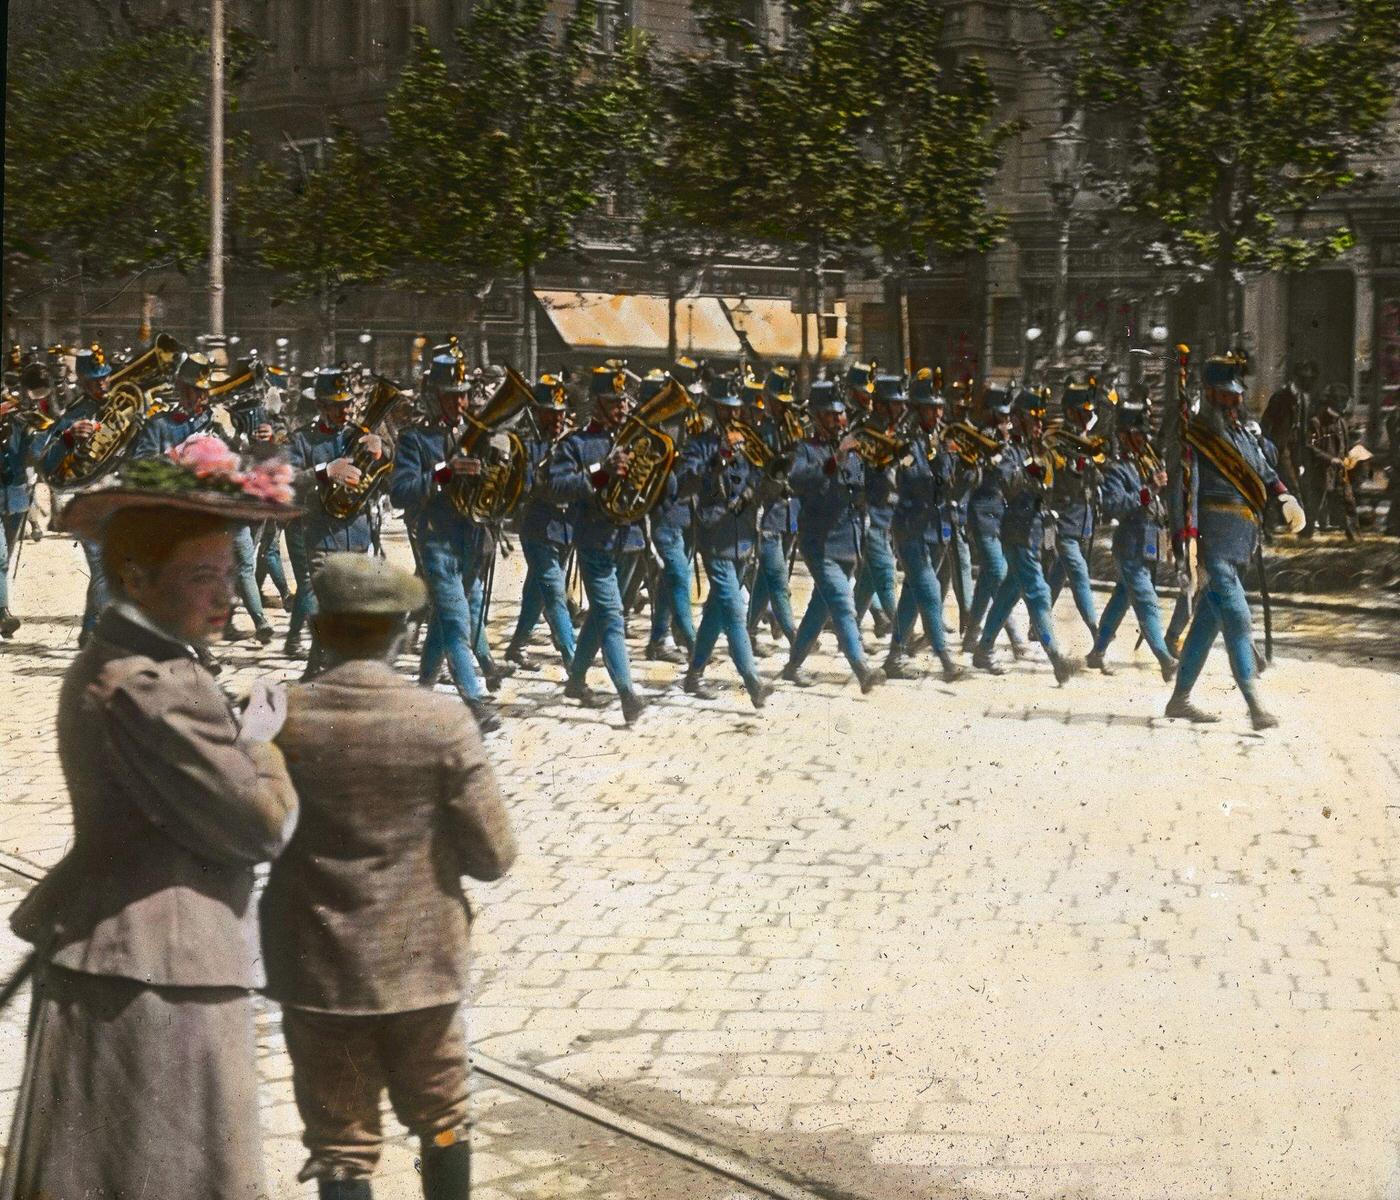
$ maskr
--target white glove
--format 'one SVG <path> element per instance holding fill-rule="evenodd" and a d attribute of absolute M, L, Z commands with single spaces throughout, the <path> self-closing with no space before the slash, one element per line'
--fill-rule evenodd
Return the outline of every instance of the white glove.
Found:
<path fill-rule="evenodd" d="M 246 742 L 270 742 L 278 735 L 287 717 L 287 699 L 285 687 L 281 683 L 269 678 L 259 678 L 253 682 L 240 724 L 240 739 Z"/>
<path fill-rule="evenodd" d="M 1301 504 L 1290 493 L 1285 493 L 1280 496 L 1282 515 L 1290 533 L 1300 533 L 1306 525 L 1307 521 L 1305 512 Z"/>

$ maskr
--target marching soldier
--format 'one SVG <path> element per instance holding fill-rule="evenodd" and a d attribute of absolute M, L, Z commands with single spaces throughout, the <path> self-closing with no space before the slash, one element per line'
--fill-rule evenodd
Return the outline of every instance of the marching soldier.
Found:
<path fill-rule="evenodd" d="M 176 401 L 174 406 L 161 410 L 145 422 L 133 442 L 129 455 L 131 459 L 156 457 L 198 435 L 215 435 L 218 431 L 214 424 L 214 415 L 210 407 L 212 364 L 203 353 L 187 353 L 181 356 L 174 370 L 173 383 Z"/>
<path fill-rule="evenodd" d="M 892 524 L 893 543 L 904 569 L 904 581 L 897 605 L 890 651 L 883 671 L 889 679 L 913 678 L 904 663 L 916 613 L 921 617 L 929 644 L 940 661 L 944 681 L 951 683 L 963 677 L 965 670 L 954 662 L 948 646 L 943 617 L 943 597 L 937 569 L 953 532 L 945 516 L 947 497 L 954 481 L 954 459 L 939 442 L 944 402 L 928 370 L 918 373 L 909 390 L 908 400 L 918 422 L 918 434 L 911 438 L 898 467 L 895 491 L 898 497 Z"/>
<path fill-rule="evenodd" d="M 21 626 L 21 621 L 9 609 L 9 595 L 11 556 L 16 552 L 25 531 L 33 498 L 29 472 L 53 435 L 55 421 L 46 415 L 43 407 L 52 391 L 47 369 L 42 363 L 32 362 L 21 369 L 15 383 L 16 392 L 0 398 L 0 638 L 11 639 Z"/>
<path fill-rule="evenodd" d="M 754 576 L 747 622 L 751 643 L 757 657 L 766 657 L 770 652 L 757 641 L 758 623 L 767 608 L 790 648 L 795 634 L 789 579 L 789 547 L 796 534 L 800 502 L 793 495 L 784 475 L 761 480 L 759 496 L 761 508 Z M 776 456 L 789 448 L 787 405 L 792 403 L 791 387 L 785 372 L 774 370 L 763 385 L 754 379 L 746 379 L 740 387 L 746 421 L 757 430 Z"/>
<path fill-rule="evenodd" d="M 1052 607 L 1067 582 L 1077 609 L 1092 637 L 1097 637 L 1099 621 L 1092 590 L 1089 561 L 1095 526 L 1095 502 L 1097 498 L 1096 468 L 1088 456 L 1066 452 L 1064 466 L 1055 471 L 1050 505 L 1055 515 L 1055 556 L 1049 579 Z M 1063 420 L 1068 431 L 1080 437 L 1088 437 L 1097 420 L 1095 387 L 1088 384 L 1068 383 L 1062 396 Z"/>
<path fill-rule="evenodd" d="M 684 691 L 705 700 L 715 697 L 702 678 L 721 629 L 725 634 L 732 659 L 755 708 L 763 708 L 773 687 L 758 676 L 747 627 L 747 609 L 741 581 L 744 565 L 753 553 L 756 533 L 757 498 L 761 472 L 753 458 L 767 459 L 766 448 L 745 446 L 745 435 L 732 425 L 742 405 L 732 385 L 722 379 L 712 384 L 711 402 L 717 420 L 714 426 L 689 439 L 675 474 L 681 494 L 697 496 L 697 540 L 709 587 L 693 652 L 683 683 Z"/>
<path fill-rule="evenodd" d="M 1006 512 L 1006 502 L 997 471 L 988 466 L 968 475 L 973 480 L 966 499 L 968 529 L 977 553 L 979 568 L 967 616 L 962 646 L 965 653 L 974 653 L 981 638 L 984 618 L 1008 574 L 1008 566 L 1001 539 L 1002 522 Z M 1012 435 L 1012 414 L 1010 393 L 1001 385 L 989 385 L 983 397 L 984 419 L 982 430 L 1008 446 Z M 1007 631 L 1016 659 L 1024 657 L 1029 652 L 1013 615 L 1007 619 Z"/>
<path fill-rule="evenodd" d="M 1153 568 L 1160 556 L 1159 536 L 1164 520 L 1161 494 L 1169 479 L 1150 445 L 1147 406 L 1127 400 L 1120 405 L 1115 422 L 1120 454 L 1104 469 L 1101 493 L 1104 517 L 1118 521 L 1111 545 L 1119 580 L 1101 616 L 1098 634 L 1086 664 L 1106 674 L 1113 674 L 1104 657 L 1131 602 L 1144 640 L 1156 658 L 1164 680 L 1171 681 L 1178 665 L 1166 646 L 1158 599 L 1153 580 Z"/>
<path fill-rule="evenodd" d="M 1018 392 L 1013 403 L 1016 430 L 997 467 L 998 479 L 1007 503 L 1001 527 L 1001 542 L 1009 569 L 996 594 L 974 656 L 974 665 L 993 674 L 1004 673 L 993 658 L 994 640 L 1018 599 L 1024 598 L 1040 640 L 1050 658 L 1057 682 L 1062 685 L 1081 669 L 1081 663 L 1062 654 L 1056 642 L 1050 608 L 1050 591 L 1044 575 L 1040 552 L 1046 537 L 1043 506 L 1053 481 L 1053 467 L 1043 441 L 1044 400 L 1034 392 L 1024 388 Z"/>
<path fill-rule="evenodd" d="M 556 499 L 569 503 L 580 572 L 590 608 L 578 636 L 564 695 L 589 707 L 600 707 L 607 703 L 587 686 L 587 671 L 601 648 L 604 664 L 620 699 L 625 723 L 632 726 L 647 706 L 633 684 L 625 639 L 623 599 L 619 575 L 622 556 L 642 550 L 644 541 L 639 525 L 617 526 L 600 505 L 600 496 L 614 476 L 626 477 L 631 455 L 612 444 L 629 408 L 624 374 L 610 366 L 594 370 L 590 387 L 594 410 L 589 425 L 565 437 L 550 466 L 550 487 Z"/>
<path fill-rule="evenodd" d="M 674 473 L 669 478 L 661 497 L 648 515 L 648 527 L 651 547 L 661 562 L 652 584 L 652 621 L 649 639 L 644 652 L 645 659 L 677 664 L 686 661 L 694 649 L 695 627 L 690 595 L 692 576 L 691 560 L 687 542 L 691 534 L 692 508 L 690 497 L 679 494 Z M 638 403 L 643 403 L 658 394 L 668 381 L 668 374 L 658 369 L 649 373 L 640 386 Z M 670 642 L 673 624 L 684 654 Z"/>
<path fill-rule="evenodd" d="M 386 1087 L 398 1119 L 421 1141 L 421 1187 L 426 1200 L 467 1200 L 470 1162 L 467 1047 L 463 1020 L 470 914 L 459 877 L 494 880 L 508 870 L 517 851 L 493 772 L 474 724 L 457 703 L 409 685 L 392 667 L 405 636 L 407 617 L 428 599 L 420 579 L 373 556 L 331 554 L 317 574 L 316 633 L 328 666 L 314 682 L 289 688 L 286 721 L 277 739 L 299 799 L 300 818 L 290 845 L 272 867 L 259 912 L 269 995 L 279 1002 L 308 1159 L 298 1178 L 316 1180 L 321 1200 L 368 1200 L 382 1145 L 380 1102 Z"/>
<path fill-rule="evenodd" d="M 865 462 L 865 482 L 866 534 L 862 549 L 861 568 L 855 591 L 855 603 L 858 622 L 875 597 L 879 602 L 874 621 L 877 639 L 891 630 L 896 609 L 896 566 L 891 530 L 897 498 L 894 485 L 895 466 L 879 467 Z M 867 426 L 895 437 L 906 410 L 907 397 L 900 376 L 876 375 Z"/>
<path fill-rule="evenodd" d="M 288 539 L 295 573 L 300 561 L 302 568 L 284 649 L 289 658 L 299 655 L 303 628 L 317 605 L 311 581 L 327 555 L 338 551 L 368 553 L 372 543 L 369 516 L 363 508 L 348 519 L 332 517 L 321 502 L 320 489 L 332 483 L 357 484 L 361 475 L 352 458 L 359 445 L 378 458 L 385 448 L 377 433 L 362 434 L 349 422 L 352 399 L 345 375 L 337 369 L 327 369 L 316 372 L 311 390 L 318 410 L 318 419 L 294 433 L 287 444 L 288 457 L 306 513 Z M 309 671 L 319 667 L 314 642 Z"/>
<path fill-rule="evenodd" d="M 1174 691 L 1164 715 L 1199 723 L 1219 720 L 1191 702 L 1191 693 L 1218 634 L 1223 631 L 1232 673 L 1248 707 L 1255 730 L 1276 727 L 1278 720 L 1264 708 L 1258 690 L 1251 616 L 1242 575 L 1258 550 L 1261 524 L 1270 494 L 1278 497 L 1289 532 L 1299 533 L 1307 520 L 1302 508 L 1267 462 L 1257 442 L 1242 428 L 1241 411 L 1243 388 L 1237 376 L 1238 360 L 1232 356 L 1215 356 L 1205 363 L 1203 373 L 1205 404 L 1182 433 L 1194 452 L 1189 497 L 1183 495 L 1178 465 L 1172 482 L 1174 541 L 1197 537 L 1205 581 L 1181 653 Z"/>
<path fill-rule="evenodd" d="M 565 391 L 562 381 L 553 375 L 542 375 L 532 390 L 532 414 L 538 435 L 525 441 L 529 469 L 519 523 L 520 544 L 527 568 L 521 595 L 518 622 L 504 658 L 525 671 L 538 669 L 524 650 L 542 614 L 567 671 L 575 649 L 575 630 L 569 613 L 564 560 L 574 535 L 566 509 L 554 501 L 550 488 L 550 470 L 554 454 L 565 432 L 567 416 Z"/>
<path fill-rule="evenodd" d="M 480 475 L 483 464 L 479 458 L 457 453 L 455 431 L 467 413 L 469 386 L 461 361 L 450 353 L 433 358 L 428 379 L 428 392 L 437 409 L 434 419 L 405 430 L 399 440 L 390 489 L 393 506 L 401 508 L 416 540 L 433 608 L 420 662 L 419 685 L 434 687 L 444 656 L 455 686 L 484 733 L 499 729 L 500 717 L 474 662 L 474 645 L 484 638 L 481 579 L 482 529 L 454 508 L 445 489 L 455 477 Z"/>
<path fill-rule="evenodd" d="M 97 417 L 110 387 L 109 380 L 112 370 L 101 348 L 82 348 L 75 354 L 75 372 L 79 393 L 53 428 L 53 435 L 41 458 L 41 470 L 50 476 L 69 452 L 87 442 L 101 428 Z M 79 536 L 78 541 L 88 565 L 88 583 L 79 639 L 80 647 L 86 644 L 102 611 L 111 599 L 99 542 Z"/>
<path fill-rule="evenodd" d="M 829 617 L 838 642 L 865 694 L 878 685 L 881 675 L 867 664 L 856 620 L 851 581 L 861 550 L 865 480 L 863 461 L 855 454 L 856 440 L 846 432 L 846 410 L 831 381 L 819 380 L 811 383 L 808 406 L 815 426 L 814 435 L 792 449 L 787 482 L 801 503 L 797 544 L 813 582 L 813 594 L 798 629 L 782 678 L 803 688 L 815 682 L 801 667 Z"/>

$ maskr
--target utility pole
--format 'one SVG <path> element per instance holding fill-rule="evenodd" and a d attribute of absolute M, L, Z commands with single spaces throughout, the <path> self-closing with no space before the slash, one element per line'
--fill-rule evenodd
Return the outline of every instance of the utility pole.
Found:
<path fill-rule="evenodd" d="M 211 357 L 222 358 L 225 341 L 224 305 L 225 295 L 224 270 L 224 123 L 225 105 L 224 82 L 224 0 L 210 0 L 210 48 L 209 193 L 210 215 L 209 278 L 209 346 Z"/>

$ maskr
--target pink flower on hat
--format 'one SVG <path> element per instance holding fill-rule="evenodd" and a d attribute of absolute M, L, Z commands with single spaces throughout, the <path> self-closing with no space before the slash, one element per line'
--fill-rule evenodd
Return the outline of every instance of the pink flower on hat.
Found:
<path fill-rule="evenodd" d="M 195 436 L 170 449 L 167 453 L 172 460 L 190 470 L 200 479 L 220 478 L 235 482 L 241 482 L 239 475 L 240 458 L 223 442 L 215 436 Z"/>
<path fill-rule="evenodd" d="M 258 463 L 242 476 L 241 484 L 244 494 L 275 504 L 290 504 L 293 498 L 293 469 L 288 463 L 273 459 Z"/>

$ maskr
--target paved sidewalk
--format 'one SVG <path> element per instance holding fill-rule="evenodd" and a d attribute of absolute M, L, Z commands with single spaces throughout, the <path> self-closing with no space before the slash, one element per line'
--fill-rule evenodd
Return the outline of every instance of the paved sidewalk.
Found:
<path fill-rule="evenodd" d="M 1217 654 L 1199 693 L 1226 721 L 1200 730 L 1159 719 L 1166 692 L 1144 652 L 1133 658 L 1131 619 L 1114 649 L 1121 671 L 1056 688 L 1045 664 L 1020 664 L 1004 679 L 889 684 L 863 700 L 825 638 L 813 690 L 780 689 L 763 715 L 750 710 L 726 659 L 710 668 L 725 698 L 705 705 L 670 691 L 629 733 L 615 708 L 588 713 L 559 700 L 557 667 L 506 682 L 507 729 L 492 740 L 522 844 L 522 861 L 504 881 L 471 889 L 476 911 L 473 1034 L 481 1051 L 563 1082 L 627 1113 L 698 1134 L 836 1194 L 860 1197 L 1306 1197 L 1348 1200 L 1400 1196 L 1400 1093 L 1392 1070 L 1400 1045 L 1400 934 L 1395 933 L 1398 681 L 1394 671 L 1283 656 L 1263 682 L 1283 729 L 1254 735 Z M 16 596 L 21 616 L 50 604 L 60 620 L 28 625 L 0 654 L 6 709 L 0 716 L 0 850 L 42 866 L 61 855 L 69 830 L 50 726 L 58 680 L 73 651 L 80 556 L 64 542 L 34 545 Z M 567 1120 L 529 1119 L 519 1106 L 498 1134 L 502 1162 L 536 1147 L 571 1184 L 502 1169 L 487 1195 L 633 1195 L 589 1146 L 570 1153 Z M 269 1156 L 287 1197 L 298 1161 L 283 1058 L 268 1032 Z M 233 683 L 284 665 L 275 653 L 231 650 Z M 514 617 L 515 558 L 498 573 L 494 631 Z M 637 1196 L 730 1195 L 667 1179 Z M 19 1066 L 14 1012 L 3 1039 L 10 1086 Z M 1087 637 L 1064 601 L 1062 633 L 1081 652 Z M 674 669 L 642 666 L 656 688 L 674 682 Z M 392 1164 L 411 1191 L 409 1151 Z"/>

